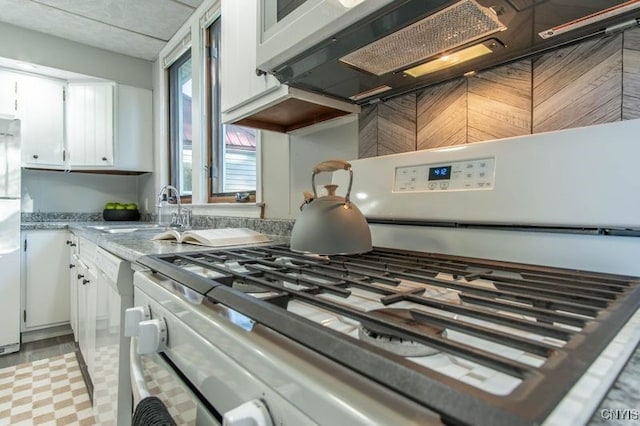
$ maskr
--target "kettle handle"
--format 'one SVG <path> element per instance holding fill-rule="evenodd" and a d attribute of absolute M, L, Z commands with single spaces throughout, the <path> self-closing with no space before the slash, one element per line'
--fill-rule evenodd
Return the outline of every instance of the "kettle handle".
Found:
<path fill-rule="evenodd" d="M 351 169 L 351 164 L 343 160 L 327 160 L 316 165 L 313 169 L 313 173 L 316 174 L 322 172 L 331 172 L 341 170 L 347 170 L 347 171 Z"/>
<path fill-rule="evenodd" d="M 318 198 L 316 190 L 315 179 L 316 175 L 322 172 L 332 172 L 336 171 L 341 170 L 349 171 L 350 175 L 350 179 L 345 197 L 345 204 L 350 204 L 350 194 L 352 186 L 353 178 L 353 173 L 352 168 L 350 163 L 343 160 L 328 160 L 318 164 L 313 168 L 312 179 L 312 185 L 314 196 L 314 198 Z"/>

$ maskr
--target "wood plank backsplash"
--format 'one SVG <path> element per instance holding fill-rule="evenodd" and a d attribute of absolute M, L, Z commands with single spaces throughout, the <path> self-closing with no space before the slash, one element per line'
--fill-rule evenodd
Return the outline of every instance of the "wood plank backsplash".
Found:
<path fill-rule="evenodd" d="M 533 133 L 543 132 L 617 121 L 621 120 L 622 90 L 622 34 L 616 36 L 586 42 L 564 48 L 533 59 Z"/>
<path fill-rule="evenodd" d="M 420 91 L 364 107 L 360 117 L 359 152 L 360 158 L 481 141 L 604 123 L 636 118 L 640 118 L 640 29 L 636 28 L 615 36 L 592 40 L 550 52 L 538 57 L 500 66 L 480 73 L 470 78 L 460 78 L 429 87 Z"/>
<path fill-rule="evenodd" d="M 622 84 L 623 88 L 622 115 L 622 120 L 640 118 L 640 28 L 632 31 L 628 31 L 624 33 L 623 50 L 623 69 Z"/>
<path fill-rule="evenodd" d="M 467 115 L 467 88 L 466 80 L 458 79 L 427 88 L 417 94 L 417 146 L 419 150 L 466 143 Z"/>
<path fill-rule="evenodd" d="M 531 102 L 532 96 L 531 75 L 531 60 L 525 60 L 486 71 L 473 78 L 468 79 L 468 115 L 467 142 L 475 142 L 529 134 L 531 130 Z"/>
<path fill-rule="evenodd" d="M 403 152 L 416 151 L 416 98 L 415 94 L 412 94 L 394 98 L 378 106 L 378 142 L 377 155 L 384 155 Z"/>

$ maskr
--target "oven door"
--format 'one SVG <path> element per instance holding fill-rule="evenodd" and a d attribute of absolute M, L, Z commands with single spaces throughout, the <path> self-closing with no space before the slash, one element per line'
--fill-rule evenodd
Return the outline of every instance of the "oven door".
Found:
<path fill-rule="evenodd" d="M 382 7 L 392 2 L 391 0 L 258 0 L 258 42 L 256 56 L 258 68 L 266 71 L 275 69 L 279 65 L 319 43 Z"/>
<path fill-rule="evenodd" d="M 221 425 L 221 416 L 217 413 L 213 413 L 212 407 L 192 390 L 193 386 L 189 383 L 187 378 L 181 375 L 162 354 L 156 353 L 148 355 L 138 355 L 137 350 L 137 338 L 133 337 L 131 341 L 130 350 L 130 368 L 134 407 L 134 411 L 142 400 L 153 395 L 163 402 L 172 418 L 177 425 L 195 425 L 200 426 Z"/>

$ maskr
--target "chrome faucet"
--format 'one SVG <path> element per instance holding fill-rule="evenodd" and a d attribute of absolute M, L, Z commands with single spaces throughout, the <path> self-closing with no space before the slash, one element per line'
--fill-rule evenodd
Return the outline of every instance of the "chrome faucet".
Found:
<path fill-rule="evenodd" d="M 177 205 L 177 211 L 172 214 L 169 227 L 178 228 L 189 229 L 191 220 L 191 210 L 182 208 L 180 200 L 180 193 L 173 185 L 165 185 L 158 194 L 158 216 L 162 214 L 161 210 L 162 204 L 160 203 L 164 200 L 163 196 L 164 194 L 167 200 L 171 197 L 171 190 L 174 193 Z"/>

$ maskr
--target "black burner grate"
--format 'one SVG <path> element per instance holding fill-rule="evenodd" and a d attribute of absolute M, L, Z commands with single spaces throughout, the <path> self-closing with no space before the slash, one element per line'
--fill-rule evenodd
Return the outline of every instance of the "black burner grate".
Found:
<path fill-rule="evenodd" d="M 377 248 L 370 253 L 352 256 L 312 257 L 292 252 L 285 245 L 150 256 L 140 259 L 140 263 L 208 297 L 212 302 L 223 304 L 436 411 L 449 423 L 535 424 L 543 421 L 640 305 L 639 278 L 469 258 Z M 420 343 L 522 380 L 508 396 L 490 394 L 303 318 L 285 309 L 289 300 L 296 300 L 386 330 L 390 335 Z M 536 367 L 507 357 L 402 323 L 389 322 L 380 316 L 340 302 L 340 298 L 349 298 L 352 288 L 378 294 L 381 304 L 391 307 L 402 300 L 431 309 L 426 310 L 412 309 L 409 313 L 415 323 L 456 331 L 526 352 L 542 359 L 541 365 Z M 408 290 L 400 285 L 403 280 L 457 293 L 458 303 L 431 298 L 422 287 Z M 269 290 L 273 294 L 261 300 L 232 289 L 233 282 L 241 282 Z M 187 270 L 187 266 L 203 267 L 219 274 L 210 280 Z M 476 323 L 460 321 L 445 312 L 481 320 Z M 526 332 L 545 337 L 544 341 L 522 337 Z M 508 333 L 484 324 L 496 324 L 510 328 Z M 228 261 L 241 265 L 241 270 L 230 268 Z M 492 285 L 475 285 L 478 280 L 490 281 Z M 448 274 L 453 280 L 443 279 L 439 274 Z"/>

